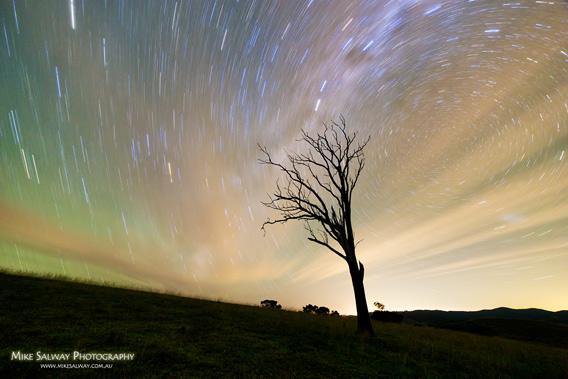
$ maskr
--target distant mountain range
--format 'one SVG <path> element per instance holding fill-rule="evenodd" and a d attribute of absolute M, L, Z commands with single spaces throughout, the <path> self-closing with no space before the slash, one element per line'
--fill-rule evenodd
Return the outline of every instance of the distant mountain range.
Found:
<path fill-rule="evenodd" d="M 398 312 L 404 315 L 405 318 L 421 322 L 430 322 L 466 320 L 491 319 L 533 320 L 545 321 L 568 324 L 568 310 L 553 312 L 536 308 L 520 309 L 515 309 L 503 307 L 493 309 L 476 311 L 451 311 L 429 310 L 419 310 L 403 312 Z"/>
<path fill-rule="evenodd" d="M 435 327 L 456 330 L 483 335 L 496 336 L 534 342 L 562 348 L 568 348 L 568 311 L 561 311 L 553 312 L 535 308 L 525 309 L 514 309 L 502 307 L 496 309 L 476 311 L 455 311 L 421 310 L 398 312 L 403 315 L 406 322 Z"/>

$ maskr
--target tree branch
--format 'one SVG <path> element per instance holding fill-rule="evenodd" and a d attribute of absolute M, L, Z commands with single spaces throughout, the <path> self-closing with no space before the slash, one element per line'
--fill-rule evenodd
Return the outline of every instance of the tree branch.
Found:
<path fill-rule="evenodd" d="M 275 191 L 263 205 L 279 212 L 279 218 L 266 220 L 261 227 L 264 232 L 267 225 L 285 223 L 291 220 L 300 220 L 305 222 L 309 235 L 308 240 L 326 247 L 344 260 L 351 259 L 355 248 L 353 232 L 351 225 L 351 202 L 354 189 L 365 166 L 363 151 L 369 141 L 370 137 L 355 145 L 358 136 L 357 132 L 349 133 L 346 126 L 345 118 L 341 114 L 338 122 L 324 123 L 322 132 L 311 135 L 302 129 L 299 142 L 306 143 L 308 150 L 303 153 L 286 153 L 288 165 L 274 161 L 266 146 L 257 145 L 264 156 L 259 159 L 259 163 L 274 167 L 284 174 L 285 182 L 283 186 L 277 181 Z M 317 236 L 310 224 L 311 220 L 318 222 L 322 228 Z M 344 250 L 344 254 L 330 244 L 329 236 Z"/>

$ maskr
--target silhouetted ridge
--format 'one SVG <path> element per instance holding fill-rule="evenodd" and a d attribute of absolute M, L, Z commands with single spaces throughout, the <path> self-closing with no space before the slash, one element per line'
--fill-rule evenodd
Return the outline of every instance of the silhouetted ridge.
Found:
<path fill-rule="evenodd" d="M 562 311 L 552 312 L 536 308 L 520 309 L 515 309 L 503 307 L 493 309 L 474 311 L 457 311 L 423 310 L 400 312 L 408 322 L 413 322 L 441 328 L 464 331 L 477 334 L 503 337 L 540 343 L 558 347 L 568 348 L 568 311 Z"/>

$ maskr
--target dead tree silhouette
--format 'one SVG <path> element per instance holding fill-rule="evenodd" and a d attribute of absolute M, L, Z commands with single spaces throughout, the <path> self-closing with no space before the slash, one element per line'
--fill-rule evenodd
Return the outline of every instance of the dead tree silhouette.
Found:
<path fill-rule="evenodd" d="M 344 116 L 340 116 L 339 122 L 324 123 L 324 131 L 312 135 L 303 130 L 299 142 L 307 145 L 307 151 L 300 153 L 287 153 L 287 165 L 274 161 L 266 147 L 258 145 L 264 156 L 259 159 L 259 163 L 275 167 L 284 174 L 285 183 L 281 185 L 277 180 L 275 191 L 263 205 L 279 212 L 279 218 L 266 220 L 261 227 L 263 231 L 267 225 L 285 223 L 292 220 L 303 221 L 309 235 L 308 240 L 325 247 L 347 263 L 351 277 L 357 309 L 357 329 L 359 333 L 371 336 L 374 334 L 367 305 L 363 281 L 364 277 L 364 266 L 356 257 L 356 245 L 351 213 L 353 192 L 365 165 L 363 150 L 369 142 L 370 137 L 358 141 L 358 132 L 348 132 Z M 338 246 L 330 241 L 330 237 Z"/>

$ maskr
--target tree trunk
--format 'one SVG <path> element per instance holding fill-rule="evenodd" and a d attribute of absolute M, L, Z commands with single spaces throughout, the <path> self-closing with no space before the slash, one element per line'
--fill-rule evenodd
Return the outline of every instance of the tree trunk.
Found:
<path fill-rule="evenodd" d="M 357 263 L 349 265 L 356 303 L 357 315 L 357 330 L 359 334 L 370 336 L 374 336 L 374 333 L 368 309 L 363 281 L 364 275 L 364 266 L 359 262 L 359 267 L 357 267 Z"/>

